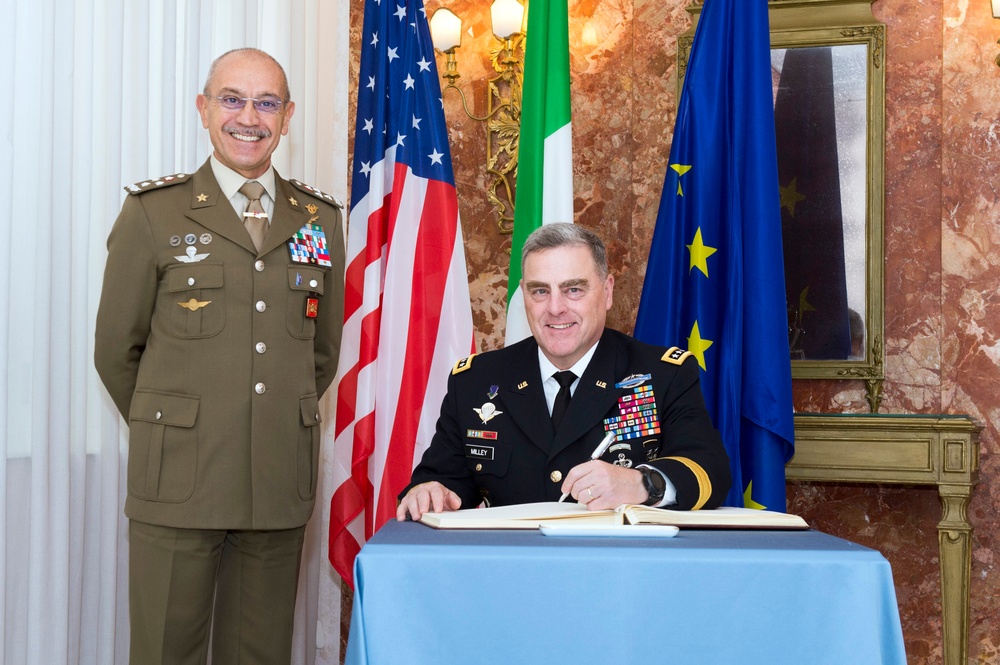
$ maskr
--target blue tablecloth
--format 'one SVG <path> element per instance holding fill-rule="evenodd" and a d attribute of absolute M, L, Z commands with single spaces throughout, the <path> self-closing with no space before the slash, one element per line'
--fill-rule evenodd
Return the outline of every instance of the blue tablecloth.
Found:
<path fill-rule="evenodd" d="M 388 523 L 362 548 L 354 567 L 356 586 L 346 664 L 363 665 L 580 663 L 590 665 L 674 663 L 737 665 L 906 663 L 890 564 L 879 552 L 818 532 L 682 530 L 676 538 L 552 538 L 535 531 L 443 531 L 415 523 Z"/>

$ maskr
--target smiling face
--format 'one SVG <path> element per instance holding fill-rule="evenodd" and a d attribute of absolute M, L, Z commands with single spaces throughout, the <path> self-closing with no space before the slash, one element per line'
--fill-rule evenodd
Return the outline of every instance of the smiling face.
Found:
<path fill-rule="evenodd" d="M 612 306 L 614 278 L 610 275 L 602 279 L 589 248 L 583 245 L 566 245 L 532 252 L 525 257 L 521 284 L 528 323 L 533 335 L 544 354 L 557 368 L 564 370 L 570 368 L 598 341 L 604 330 L 608 311 Z"/>
<path fill-rule="evenodd" d="M 277 147 L 281 136 L 287 134 L 290 120 L 294 111 L 294 103 L 286 102 L 277 114 L 259 113 L 251 102 L 247 102 L 238 110 L 225 109 L 215 97 L 221 96 L 234 96 L 242 98 L 261 98 L 269 96 L 283 100 L 287 99 L 287 88 L 284 76 L 279 66 L 265 54 L 253 51 L 236 51 L 222 57 L 215 65 L 206 87 L 207 94 L 198 95 L 196 104 L 204 127 L 208 129 L 216 158 L 225 165 L 249 179 L 257 178 L 269 168 L 271 155 Z"/>

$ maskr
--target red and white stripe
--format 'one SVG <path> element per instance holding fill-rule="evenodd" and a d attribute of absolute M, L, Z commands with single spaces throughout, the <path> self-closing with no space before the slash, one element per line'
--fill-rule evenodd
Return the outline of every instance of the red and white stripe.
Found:
<path fill-rule="evenodd" d="M 353 589 L 353 562 L 363 543 L 387 521 L 395 516 L 397 494 L 408 484 L 413 467 L 430 443 L 446 388 L 447 377 L 455 361 L 475 351 L 466 265 L 455 188 L 447 183 L 417 177 L 405 164 L 396 164 L 394 147 L 370 170 L 371 188 L 365 198 L 355 204 L 350 215 L 345 286 L 345 321 L 339 365 L 334 454 L 334 480 L 336 487 L 331 504 L 329 560 Z"/>

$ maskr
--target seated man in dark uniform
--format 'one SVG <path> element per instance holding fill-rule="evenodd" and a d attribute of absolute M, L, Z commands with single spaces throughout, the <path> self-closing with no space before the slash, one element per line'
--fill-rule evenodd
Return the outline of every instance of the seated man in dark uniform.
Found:
<path fill-rule="evenodd" d="M 521 287 L 532 337 L 505 348 L 459 361 L 453 369 L 434 437 L 401 497 L 396 517 L 418 519 L 424 512 L 558 500 L 564 492 L 594 511 L 624 504 L 642 504 L 684 510 L 719 507 L 731 484 L 728 455 L 705 407 L 699 384 L 699 365 L 688 351 L 651 346 L 604 326 L 612 304 L 614 279 L 608 270 L 605 246 L 593 232 L 573 224 L 549 224 L 532 233 L 523 246 Z M 616 440 L 595 460 L 590 457 L 609 432 Z"/>

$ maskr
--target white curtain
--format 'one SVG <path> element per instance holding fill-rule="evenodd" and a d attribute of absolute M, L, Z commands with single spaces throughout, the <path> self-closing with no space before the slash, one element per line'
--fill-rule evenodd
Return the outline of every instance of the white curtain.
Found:
<path fill-rule="evenodd" d="M 256 45 L 274 55 L 286 68 L 298 110 L 274 160 L 278 171 L 345 198 L 347 181 L 348 0 L 3 0 L 0 22 L 0 88 L 8 98 L 0 104 L 0 381 L 0 593 L 0 661 L 8 665 L 107 664 L 127 662 L 127 522 L 123 515 L 128 432 L 93 369 L 93 330 L 106 253 L 105 240 L 124 198 L 123 186 L 150 177 L 197 169 L 211 150 L 193 103 L 213 58 L 231 48 Z M 339 654 L 339 582 L 325 558 L 326 524 L 330 491 L 328 479 L 308 531 L 296 624 L 294 663 L 337 663 Z M 325 422 L 332 422 L 327 396 Z"/>

